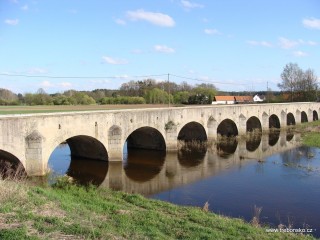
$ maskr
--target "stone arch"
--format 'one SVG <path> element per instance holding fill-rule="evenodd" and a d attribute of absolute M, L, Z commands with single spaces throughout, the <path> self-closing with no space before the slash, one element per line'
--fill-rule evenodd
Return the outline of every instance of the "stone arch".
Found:
<path fill-rule="evenodd" d="M 287 114 L 287 126 L 294 125 L 296 125 L 295 119 L 293 114 L 290 112 Z"/>
<path fill-rule="evenodd" d="M 9 152 L 2 150 L 0 150 L 0 177 L 4 178 L 11 177 L 19 177 L 26 176 L 26 172 L 24 167 L 19 159 L 14 155 Z"/>
<path fill-rule="evenodd" d="M 246 123 L 246 131 L 249 132 L 253 131 L 253 130 L 257 129 L 261 130 L 262 128 L 260 120 L 257 117 L 253 116 L 249 118 Z"/>
<path fill-rule="evenodd" d="M 155 128 L 151 127 L 140 127 L 132 132 L 126 139 L 128 148 L 143 149 L 156 150 L 165 151 L 166 149 L 166 143 L 162 133 Z"/>
<path fill-rule="evenodd" d="M 305 111 L 301 111 L 301 123 L 308 122 L 308 118 L 307 115 Z"/>
<path fill-rule="evenodd" d="M 318 117 L 318 115 L 317 111 L 313 111 L 313 121 L 315 121 L 319 120 Z"/>
<path fill-rule="evenodd" d="M 188 142 L 195 140 L 198 141 L 205 141 L 207 140 L 207 136 L 206 132 L 204 128 L 200 123 L 193 121 L 194 122 L 190 122 L 184 125 L 179 132 L 178 136 L 178 140 L 182 140 Z"/>
<path fill-rule="evenodd" d="M 98 140 L 97 139 L 90 136 L 84 135 L 78 135 L 68 138 L 66 141 L 70 148 L 72 158 L 73 157 L 78 157 L 90 159 L 94 159 L 106 161 L 108 160 L 108 154 L 106 149 L 104 145 Z"/>
<path fill-rule="evenodd" d="M 272 114 L 269 118 L 269 128 L 275 128 L 279 129 L 280 127 L 280 122 L 278 116 L 274 114 Z"/>
<path fill-rule="evenodd" d="M 224 119 L 219 125 L 217 129 L 217 134 L 220 134 L 222 136 L 228 136 L 226 137 L 237 136 L 238 134 L 238 130 L 236 125 L 235 122 L 230 119 Z"/>
<path fill-rule="evenodd" d="M 108 170 L 108 153 L 104 145 L 100 141 L 93 137 L 85 135 L 75 135 L 77 136 L 72 136 L 65 140 L 65 143 L 69 146 L 70 152 L 70 162 L 66 174 L 74 178 L 78 182 L 82 184 L 89 184 L 100 185 L 104 180 L 107 174 Z M 51 153 L 50 159 L 53 154 L 56 147 Z"/>

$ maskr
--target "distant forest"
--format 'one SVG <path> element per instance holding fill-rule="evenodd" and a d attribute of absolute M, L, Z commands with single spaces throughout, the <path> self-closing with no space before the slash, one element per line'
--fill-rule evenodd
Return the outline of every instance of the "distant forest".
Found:
<path fill-rule="evenodd" d="M 41 88 L 33 93 L 18 94 L 6 89 L 0 89 L 0 105 L 79 105 L 102 104 L 166 104 L 170 101 L 173 104 L 211 104 L 216 95 L 226 95 L 241 96 L 248 95 L 252 96 L 257 94 L 266 98 L 268 102 L 281 102 L 288 101 L 288 94 L 281 92 L 270 91 L 248 92 L 222 92 L 217 89 L 214 84 L 203 84 L 191 85 L 186 82 L 178 84 L 166 81 L 158 82 L 152 79 L 145 79 L 147 80 L 135 81 L 131 81 L 122 84 L 120 88 L 116 90 L 108 89 L 96 89 L 92 91 L 85 91 L 67 90 L 62 93 L 48 94 Z"/>

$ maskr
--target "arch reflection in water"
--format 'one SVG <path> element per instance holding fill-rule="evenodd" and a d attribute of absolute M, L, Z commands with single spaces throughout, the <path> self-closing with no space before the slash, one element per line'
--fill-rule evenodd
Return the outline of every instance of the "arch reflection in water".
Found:
<path fill-rule="evenodd" d="M 280 135 L 280 131 L 274 130 L 275 131 L 270 131 L 269 134 L 269 146 L 273 146 L 276 145 L 279 139 Z"/>
<path fill-rule="evenodd" d="M 104 180 L 107 174 L 108 170 L 108 161 L 96 159 L 90 159 L 82 157 L 71 156 L 71 152 L 68 144 L 64 143 L 58 146 L 52 153 L 49 159 L 48 163 L 52 172 L 53 178 L 66 174 L 71 177 L 77 182 L 84 185 L 93 184 L 99 186 Z"/>
<path fill-rule="evenodd" d="M 106 161 L 96 160 L 84 158 L 75 157 L 71 157 L 71 160 L 70 165 L 67 171 L 67 175 L 70 176 L 74 179 L 79 183 L 83 185 L 93 184 L 94 185 L 99 186 L 104 180 L 108 172 L 108 162 Z"/>
<path fill-rule="evenodd" d="M 263 135 L 261 142 L 265 141 L 267 149 L 260 151 L 263 147 L 261 143 L 255 151 L 246 151 L 246 140 L 241 139 L 232 141 L 230 146 L 226 143 L 220 144 L 220 148 L 224 150 L 225 154 L 210 148 L 205 152 L 196 153 L 195 159 L 190 159 L 187 152 L 175 153 L 167 153 L 163 151 L 133 149 L 129 149 L 128 156 L 124 158 L 124 162 L 108 162 L 90 160 L 74 159 L 71 162 L 69 146 L 65 144 L 55 150 L 59 151 L 64 150 L 65 152 L 61 154 L 52 154 L 52 157 L 57 156 L 63 157 L 52 162 L 63 162 L 66 166 L 57 166 L 66 172 L 60 172 L 61 176 L 67 172 L 81 182 L 85 184 L 91 182 L 98 184 L 103 180 L 101 187 L 107 187 L 132 193 L 139 193 L 147 196 L 168 190 L 173 191 L 180 186 L 187 188 L 189 184 L 203 180 L 211 176 L 217 175 L 233 168 L 239 168 L 257 159 L 262 159 L 278 152 L 287 150 L 296 147 L 297 136 L 293 137 L 290 143 L 281 145 L 279 140 L 274 146 L 269 146 L 268 141 L 268 135 Z M 286 132 L 282 132 L 281 138 L 286 140 Z M 103 166 L 101 164 L 106 163 L 108 170 Z M 124 147 L 125 154 L 128 149 Z M 62 159 L 68 157 L 68 161 Z M 106 172 L 107 176 L 103 177 Z"/>
<path fill-rule="evenodd" d="M 237 138 L 233 137 L 223 137 L 219 139 L 217 143 L 217 152 L 219 156 L 223 158 L 227 158 L 231 155 L 235 153 L 236 150 L 238 145 L 238 141 Z"/>
<path fill-rule="evenodd" d="M 7 178 L 23 178 L 27 176 L 24 168 L 19 159 L 15 156 L 8 152 L 1 150 L 0 151 L 0 178 L 6 179 Z"/>
<path fill-rule="evenodd" d="M 134 181 L 139 182 L 145 182 L 150 180 L 154 178 L 161 170 L 165 161 L 166 151 L 159 151 L 143 149 L 138 149 L 128 148 L 128 153 L 124 155 L 124 169 L 127 177 Z"/>
<path fill-rule="evenodd" d="M 197 166 L 203 161 L 207 151 L 207 148 L 205 147 L 199 147 L 201 148 L 190 146 L 186 146 L 179 149 L 178 154 L 178 159 L 181 166 L 188 167 L 193 167 Z"/>
<path fill-rule="evenodd" d="M 258 132 L 254 134 L 248 134 L 246 141 L 246 149 L 251 152 L 255 151 L 260 145 L 261 143 L 262 136 L 262 132 Z"/>

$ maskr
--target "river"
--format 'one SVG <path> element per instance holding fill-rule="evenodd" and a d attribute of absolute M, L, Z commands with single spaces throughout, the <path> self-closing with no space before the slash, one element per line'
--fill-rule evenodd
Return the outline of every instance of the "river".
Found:
<path fill-rule="evenodd" d="M 71 159 L 69 146 L 65 144 L 60 145 L 52 154 L 49 161 L 49 166 L 52 170 L 52 176 L 67 174 L 84 184 L 91 182 L 102 187 L 107 187 L 132 193 L 138 193 L 150 198 L 163 200 L 176 204 L 203 207 L 205 203 L 209 203 L 209 210 L 222 215 L 241 218 L 250 222 L 254 215 L 254 209 L 260 209 L 259 222 L 274 229 L 280 225 L 287 227 L 306 229 L 315 236 L 320 237 L 320 149 L 302 146 L 299 143 L 299 135 L 288 134 L 284 132 L 273 135 L 264 135 L 256 141 L 238 140 L 201 150 L 186 149 L 177 153 L 170 153 L 148 150 L 128 149 L 124 146 L 124 162 L 107 162 L 82 159 Z"/>

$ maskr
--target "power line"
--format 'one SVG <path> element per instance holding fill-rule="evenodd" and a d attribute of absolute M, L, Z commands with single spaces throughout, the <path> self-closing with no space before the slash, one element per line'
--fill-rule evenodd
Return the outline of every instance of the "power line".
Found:
<path fill-rule="evenodd" d="M 62 76 L 42 75 L 34 75 L 20 74 L 0 73 L 0 76 L 15 77 L 36 78 L 60 79 L 125 79 L 129 80 L 133 78 L 140 78 L 161 77 L 167 77 L 169 73 L 165 74 L 153 74 L 149 75 L 129 76 Z M 246 86 L 252 84 L 238 83 L 222 82 L 207 80 L 196 78 L 194 78 L 183 76 L 172 74 L 169 75 L 179 78 L 208 83 L 216 84 L 229 85 L 241 85 Z"/>
<path fill-rule="evenodd" d="M 151 75 L 133 76 L 129 77 L 123 76 L 59 76 L 41 75 L 34 75 L 16 74 L 0 73 L 0 76 L 17 77 L 36 78 L 40 78 L 59 79 L 107 79 L 105 78 L 114 79 L 118 79 L 137 78 L 158 77 L 159 76 L 167 76 L 167 74 L 159 74 Z"/>
<path fill-rule="evenodd" d="M 197 81 L 210 83 L 215 84 L 220 84 L 231 85 L 235 85 L 235 84 L 235 83 L 221 82 L 219 82 L 213 81 L 200 79 L 196 78 L 192 78 L 183 76 L 173 75 L 175 74 L 171 74 L 169 75 L 174 76 L 180 78 L 191 80 Z M 251 84 L 247 84 L 237 83 L 236 84 L 237 85 L 249 85 Z"/>

